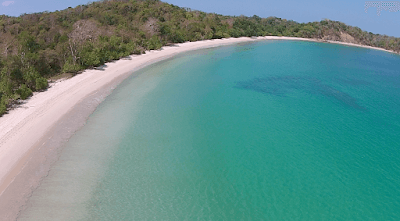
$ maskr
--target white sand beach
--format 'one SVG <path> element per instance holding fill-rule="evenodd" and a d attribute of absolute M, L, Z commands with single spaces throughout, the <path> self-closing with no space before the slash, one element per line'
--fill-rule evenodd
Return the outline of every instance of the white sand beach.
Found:
<path fill-rule="evenodd" d="M 14 218 L 31 193 L 22 191 L 15 197 L 20 199 L 13 199 L 11 203 L 9 194 L 6 200 L 2 198 L 18 175 L 23 176 L 21 172 L 25 169 L 28 162 L 33 159 L 31 154 L 36 150 L 41 148 L 51 137 L 50 133 L 63 117 L 72 111 L 76 105 L 103 88 L 113 82 L 119 82 L 130 75 L 134 71 L 161 60 L 170 58 L 180 53 L 200 49 L 215 47 L 244 42 L 267 40 L 296 40 L 321 42 L 321 40 L 306 39 L 302 38 L 267 36 L 268 37 L 240 38 L 235 38 L 189 42 L 166 47 L 156 51 L 149 51 L 142 55 L 133 55 L 128 59 L 123 59 L 113 62 L 107 63 L 103 71 L 94 69 L 88 70 L 69 79 L 63 80 L 53 84 L 48 90 L 35 94 L 19 107 L 9 111 L 9 113 L 0 118 L 0 217 Z M 370 48 L 387 51 L 383 49 L 341 42 L 325 41 L 331 43 L 336 43 L 351 46 Z M 26 189 L 31 191 L 39 185 L 39 181 L 34 183 L 26 181 Z M 3 208 L 5 204 L 8 208 Z M 36 178 L 40 180 L 41 176 Z M 45 172 L 39 176 L 47 173 Z"/>

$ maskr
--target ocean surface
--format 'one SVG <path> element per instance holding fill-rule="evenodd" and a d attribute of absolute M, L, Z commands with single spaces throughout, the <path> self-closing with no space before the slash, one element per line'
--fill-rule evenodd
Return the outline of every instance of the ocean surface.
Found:
<path fill-rule="evenodd" d="M 25 210 L 21 213 L 19 220 L 358 220 L 400 220 L 400 56 L 375 50 L 322 43 L 291 41 L 262 41 L 189 52 L 140 70 L 138 74 L 127 79 L 114 90 L 89 118 L 86 125 L 73 136 L 63 149 L 60 157 L 38 189 L 34 191 Z"/>

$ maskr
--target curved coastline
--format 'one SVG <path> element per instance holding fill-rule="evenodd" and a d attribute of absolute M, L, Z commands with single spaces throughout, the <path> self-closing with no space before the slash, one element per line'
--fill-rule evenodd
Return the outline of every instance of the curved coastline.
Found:
<path fill-rule="evenodd" d="M 59 82 L 55 84 L 45 92 L 37 93 L 24 104 L 0 118 L 0 217 L 6 217 L 6 220 L 14 220 L 25 204 L 31 193 L 40 183 L 41 179 L 46 176 L 52 163 L 56 161 L 61 147 L 77 130 L 83 126 L 87 118 L 113 89 L 123 80 L 139 69 L 159 61 L 167 59 L 184 52 L 245 42 L 268 40 L 291 40 L 333 43 L 381 50 L 394 53 L 384 49 L 348 43 L 313 39 L 268 36 L 266 37 L 249 38 L 245 37 L 182 43 L 174 46 L 164 47 L 158 51 L 151 51 L 139 56 L 131 56 L 127 59 L 123 59 L 106 64 L 105 70 L 88 70 L 70 79 Z"/>

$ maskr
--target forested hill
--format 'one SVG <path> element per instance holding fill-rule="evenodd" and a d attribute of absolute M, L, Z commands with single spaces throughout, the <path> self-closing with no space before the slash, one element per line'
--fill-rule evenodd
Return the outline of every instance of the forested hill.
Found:
<path fill-rule="evenodd" d="M 62 73 L 76 73 L 81 70 L 103 64 L 107 61 L 118 59 L 133 54 L 140 54 L 147 50 L 154 50 L 170 43 L 232 37 L 277 35 L 343 41 L 379 47 L 400 52 L 400 39 L 365 32 L 356 27 L 352 27 L 336 21 L 324 20 L 320 22 L 300 23 L 274 17 L 262 18 L 257 16 L 249 17 L 234 17 L 202 12 L 179 7 L 156 0 L 108 0 L 88 4 L 66 9 L 61 11 L 29 14 L 24 14 L 18 17 L 0 16 L 0 116 L 13 104 L 20 99 L 25 99 L 31 95 L 33 91 L 45 90 L 48 86 L 47 79 Z"/>

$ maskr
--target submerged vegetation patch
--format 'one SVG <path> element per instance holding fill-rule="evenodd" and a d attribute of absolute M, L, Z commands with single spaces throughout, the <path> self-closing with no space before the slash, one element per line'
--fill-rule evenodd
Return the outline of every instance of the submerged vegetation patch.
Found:
<path fill-rule="evenodd" d="M 356 98 L 352 97 L 352 96 L 329 85 L 324 83 L 318 79 L 310 77 L 286 76 L 282 77 L 277 77 L 257 78 L 247 81 L 236 82 L 235 88 L 250 90 L 269 95 L 277 96 L 281 97 L 285 97 L 289 96 L 292 92 L 304 92 L 310 94 L 317 95 L 321 95 L 327 98 L 332 99 L 348 107 L 354 108 L 358 110 L 366 111 L 366 108 L 360 105 Z"/>

